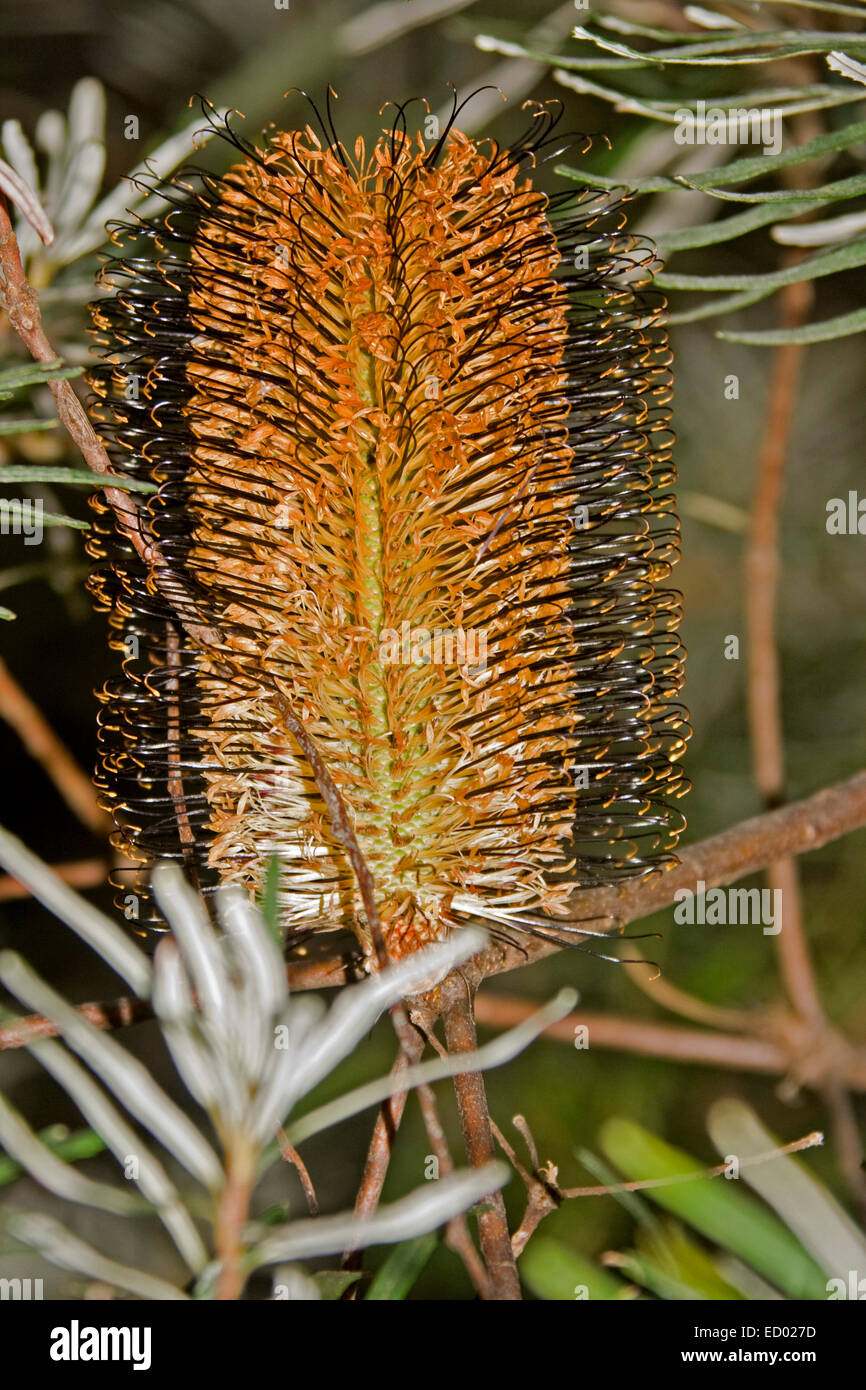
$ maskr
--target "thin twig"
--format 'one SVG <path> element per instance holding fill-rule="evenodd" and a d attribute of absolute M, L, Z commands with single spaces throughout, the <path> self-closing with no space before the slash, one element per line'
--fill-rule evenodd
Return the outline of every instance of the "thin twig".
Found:
<path fill-rule="evenodd" d="M 504 1202 L 501 1192 L 497 1191 L 481 1204 L 477 1219 L 482 1250 L 491 1286 L 491 1297 L 498 1301 L 521 1300 L 520 1286 L 512 1250 Z M 495 1159 L 495 1149 L 483 1075 L 479 1072 L 464 1072 L 453 1077 L 467 1157 L 472 1167 L 481 1167 Z M 452 1054 L 474 1051 L 477 1045 L 470 989 L 462 975 L 455 971 L 441 987 L 444 1007 L 442 1013 L 448 1050 Z"/>
<path fill-rule="evenodd" d="M 153 1011 L 146 1001 L 130 997 L 123 997 L 107 1002 L 90 1002 L 79 1005 L 76 1010 L 95 1027 L 108 1031 L 115 1031 L 153 1018 Z M 54 1021 L 41 1015 L 29 1015 L 0 1025 L 0 1051 L 21 1047 L 39 1039 L 59 1036 L 60 1030 Z"/>
<path fill-rule="evenodd" d="M 194 591 L 187 577 L 170 568 L 135 499 L 117 487 L 105 486 L 102 491 L 122 531 L 126 534 L 148 572 L 151 583 L 171 605 L 186 633 L 234 675 L 244 674 L 229 655 L 229 647 L 221 632 L 200 613 Z M 357 879 L 378 964 L 385 965 L 388 959 L 378 915 L 373 880 L 357 840 L 343 800 L 312 737 L 294 712 L 290 700 L 275 681 L 268 681 L 285 724 L 295 736 L 311 768 L 327 809 L 334 838 L 344 847 Z M 36 360 L 51 363 L 58 358 L 43 328 L 38 298 L 24 275 L 16 237 L 4 201 L 0 196 L 0 301 L 7 312 L 10 323 Z M 57 404 L 59 418 L 95 473 L 111 474 L 111 461 L 80 401 L 66 380 L 53 380 L 49 384 Z"/>
<path fill-rule="evenodd" d="M 542 1220 L 561 1205 L 562 1197 L 557 1184 L 558 1169 L 549 1162 L 542 1172 L 533 1138 L 523 1116 L 515 1115 L 512 1122 L 523 1136 L 529 1150 L 532 1167 L 529 1171 L 518 1157 L 514 1149 L 496 1125 L 492 1125 L 496 1139 L 523 1181 L 527 1191 L 527 1205 L 521 1222 L 511 1239 L 512 1250 L 515 1260 L 519 1258 L 530 1238 Z"/>
<path fill-rule="evenodd" d="M 319 1212 L 319 1206 L 315 1188 L 306 1165 L 297 1150 L 291 1143 L 281 1124 L 276 1131 L 282 1157 L 296 1169 L 305 1197 L 310 1215 L 315 1217 Z"/>
<path fill-rule="evenodd" d="M 447 1223 L 445 1234 L 446 1245 L 460 1258 L 479 1296 L 485 1301 L 494 1298 L 494 1291 L 486 1270 L 471 1237 L 465 1215 L 461 1213 Z M 447 1138 L 439 1116 L 435 1094 L 429 1085 L 421 1085 L 416 1089 L 427 1136 L 438 1164 L 439 1177 L 443 1177 L 453 1172 L 455 1166 L 448 1147 Z"/>
<path fill-rule="evenodd" d="M 699 880 L 708 888 L 728 884 L 759 871 L 779 859 L 818 848 L 848 832 L 866 825 L 866 773 L 861 773 L 801 800 L 752 818 L 679 851 L 679 863 L 668 870 L 623 885 L 594 889 L 575 895 L 569 919 L 575 921 L 592 917 L 623 926 L 673 904 L 677 892 L 685 888 L 693 892 Z M 485 976 L 520 967 L 562 949 L 558 944 L 534 939 L 522 941 L 520 949 L 499 944 L 489 946 L 480 961 L 480 971 Z"/>
<path fill-rule="evenodd" d="M 626 972 L 637 988 L 656 1004 L 678 1015 L 707 1025 L 735 1031 L 741 1030 L 748 1025 L 749 1015 L 747 1011 L 710 1004 L 682 989 L 661 975 L 648 976 L 646 969 L 647 963 L 643 958 L 623 963 Z M 634 957 L 641 958 L 642 954 L 639 948 L 631 945 L 630 950 Z"/>
<path fill-rule="evenodd" d="M 758 459 L 757 477 L 745 567 L 747 627 L 747 703 L 754 777 L 767 809 L 780 804 L 785 796 L 784 740 L 776 617 L 780 566 L 779 537 L 786 460 L 790 446 L 806 348 L 800 344 L 781 344 L 774 352 L 767 413 Z M 794 857 L 784 857 L 768 865 L 769 888 L 781 891 L 783 929 L 776 935 L 775 949 L 787 994 L 798 1013 L 818 1031 L 830 1029 L 814 969 L 804 920 L 799 867 Z M 862 1210 L 866 1211 L 866 1177 L 863 1172 L 863 1152 L 850 1098 L 839 1085 L 825 1092 L 843 1173 Z M 779 296 L 781 325 L 786 328 L 800 327 L 807 321 L 814 301 L 814 284 L 807 280 L 783 287 Z M 792 189 L 814 180 L 811 172 L 794 165 L 784 175 Z M 804 258 L 805 250 L 793 247 L 782 259 L 786 267 Z M 798 137 L 807 138 L 818 131 L 804 128 L 802 117 L 794 127 Z"/>
<path fill-rule="evenodd" d="M 99 805 L 91 780 L 81 768 L 50 725 L 41 711 L 15 679 L 4 662 L 0 658 L 0 716 L 17 733 L 29 754 L 39 763 L 77 819 L 95 834 L 104 839 L 110 828 L 110 817 Z"/>
<path fill-rule="evenodd" d="M 754 1012 L 752 1033 L 743 1035 L 686 1028 L 666 1023 L 647 1022 L 611 1014 L 577 1011 L 549 1026 L 542 1035 L 574 1046 L 578 1028 L 585 1028 L 588 1047 L 628 1052 L 687 1064 L 717 1067 L 773 1076 L 791 1076 L 795 1086 L 818 1088 L 831 1076 L 857 1092 L 866 1090 L 866 1051 L 833 1033 L 832 1044 L 817 1049 L 809 1025 L 792 1014 Z M 476 998 L 475 1009 L 478 1025 L 498 1029 L 513 1027 L 528 1018 L 537 1008 L 537 1001 L 481 991 Z"/>
<path fill-rule="evenodd" d="M 712 1167 L 684 1173 L 670 1174 L 660 1177 L 606 1185 L 599 1185 L 561 1189 L 561 1197 L 568 1200 L 579 1198 L 614 1195 L 620 1193 L 641 1191 L 679 1185 L 685 1183 L 723 1177 L 731 1168 L 728 1160 Z M 824 1144 L 824 1135 L 819 1131 L 814 1131 L 803 1137 L 763 1153 L 742 1157 L 739 1161 L 740 1170 L 765 1163 L 781 1157 L 796 1154 Z"/>
<path fill-rule="evenodd" d="M 43 328 L 38 298 L 25 277 L 15 234 L 3 198 L 0 196 L 0 304 L 5 308 L 11 325 L 36 361 L 50 364 L 59 358 Z M 91 468 L 98 474 L 112 474 L 111 462 L 84 408 L 67 379 L 50 380 L 48 384 L 55 399 L 59 418 Z M 136 500 L 122 489 L 108 485 L 103 489 L 106 500 L 143 563 L 151 570 L 157 557 L 149 538 Z"/>
<path fill-rule="evenodd" d="M 85 859 L 60 863 L 50 866 L 53 873 L 65 883 L 78 889 L 98 887 L 104 885 L 110 867 L 107 861 L 99 858 Z M 31 891 L 10 875 L 0 875 L 0 902 L 30 898 Z"/>
<path fill-rule="evenodd" d="M 399 1091 L 383 1102 L 377 1114 L 355 1203 L 355 1217 L 369 1216 L 377 1209 L 390 1163 L 395 1139 L 404 1113 L 408 1095 L 407 1091 Z M 400 1039 L 400 1049 L 391 1071 L 391 1076 L 397 1076 L 419 1060 L 424 1050 L 424 1037 L 414 1029 L 412 1041 Z M 357 1249 L 345 1253 L 340 1266 L 347 1270 L 358 1270 L 362 1267 L 363 1250 Z M 344 1295 L 344 1301 L 354 1301 L 357 1295 L 357 1285 L 352 1285 Z"/>
<path fill-rule="evenodd" d="M 678 1185 L 699 1180 L 713 1179 L 726 1175 L 730 1169 L 728 1161 L 696 1171 L 610 1184 L 563 1188 L 558 1184 L 558 1169 L 551 1163 L 540 1165 L 531 1132 L 523 1116 L 517 1114 L 512 1121 L 524 1138 L 529 1151 L 532 1167 L 530 1171 L 521 1162 L 510 1143 L 494 1124 L 494 1131 L 498 1142 L 523 1181 L 527 1191 L 527 1205 L 520 1225 L 512 1238 L 512 1247 L 515 1259 L 519 1258 L 541 1221 L 565 1201 L 593 1197 L 605 1197 Z M 760 1154 L 750 1155 L 740 1160 L 740 1168 L 755 1166 L 784 1156 L 798 1153 L 823 1144 L 824 1136 L 817 1130 L 804 1137 Z"/>

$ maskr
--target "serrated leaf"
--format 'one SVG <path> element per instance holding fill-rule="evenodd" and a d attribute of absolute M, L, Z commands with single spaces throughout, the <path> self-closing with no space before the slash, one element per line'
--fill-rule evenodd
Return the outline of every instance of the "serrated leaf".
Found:
<path fill-rule="evenodd" d="M 843 52 L 833 51 L 826 60 L 829 68 L 862 85 L 866 85 L 866 66 L 851 59 Z"/>

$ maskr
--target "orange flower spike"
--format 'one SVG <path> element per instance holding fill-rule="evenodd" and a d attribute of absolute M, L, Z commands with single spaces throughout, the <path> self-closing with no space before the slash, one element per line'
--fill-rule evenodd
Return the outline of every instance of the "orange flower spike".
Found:
<path fill-rule="evenodd" d="M 164 480 L 148 507 L 167 554 L 195 591 L 198 611 L 224 635 L 222 659 L 184 634 L 169 680 L 165 611 L 121 538 L 94 584 L 117 629 L 140 638 L 142 655 L 103 695 L 116 717 L 103 721 L 102 783 L 126 851 L 146 864 L 159 856 L 191 857 L 205 893 L 230 880 L 260 894 L 272 859 L 278 860 L 278 906 L 284 932 L 349 928 L 369 957 L 372 945 L 352 869 L 331 828 L 310 767 L 281 718 L 277 691 L 289 691 L 340 790 L 374 880 L 387 948 L 400 956 L 478 916 L 499 928 L 569 937 L 560 915 L 576 888 L 650 870 L 667 861 L 682 822 L 667 800 L 686 789 L 677 763 L 688 729 L 674 701 L 682 680 L 678 597 L 663 587 L 677 552 L 670 486 L 669 357 L 660 324 L 664 304 L 648 287 L 651 249 L 623 234 L 617 201 L 596 190 L 547 196 L 532 183 L 556 121 L 540 108 L 532 131 L 509 151 L 473 142 L 451 126 L 433 145 L 407 133 L 403 109 L 369 154 L 358 138 L 353 162 L 331 132 L 276 132 L 263 153 L 227 130 L 243 157 L 222 180 L 205 179 L 196 197 L 145 232 L 168 245 L 147 270 L 135 262 L 143 293 L 102 302 L 94 311 L 108 362 L 93 373 L 108 444 L 126 472 Z M 179 760 L 194 849 L 177 841 L 164 735 L 169 710 L 181 711 Z M 146 398 L 131 408 L 116 364 L 147 366 Z M 144 796 L 139 766 L 154 784 Z"/>

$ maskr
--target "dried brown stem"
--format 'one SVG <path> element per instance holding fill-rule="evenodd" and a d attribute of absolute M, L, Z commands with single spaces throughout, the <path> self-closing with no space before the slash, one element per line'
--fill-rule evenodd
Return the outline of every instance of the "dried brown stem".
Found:
<path fill-rule="evenodd" d="M 560 1190 L 561 1198 L 568 1200 L 578 1198 L 613 1195 L 618 1193 L 635 1192 L 680 1185 L 686 1182 L 701 1181 L 724 1176 L 730 1167 L 729 1160 L 714 1166 L 692 1173 L 670 1174 L 657 1178 L 630 1181 L 616 1184 L 568 1188 Z M 760 1154 L 750 1155 L 740 1160 L 740 1169 L 754 1166 L 788 1155 L 796 1154 L 823 1144 L 824 1136 L 820 1131 L 814 1131 L 804 1137 Z"/>
<path fill-rule="evenodd" d="M 355 1203 L 355 1215 L 360 1217 L 372 1214 L 378 1206 L 390 1163 L 394 1143 L 405 1109 L 409 1093 L 402 1091 L 394 1094 L 381 1105 L 375 1122 Z M 391 1076 L 397 1076 L 419 1060 L 424 1049 L 424 1037 L 413 1029 L 413 1041 L 400 1039 L 400 1050 L 392 1068 Z M 361 1269 L 363 1256 L 362 1250 L 353 1250 L 343 1255 L 342 1268 L 349 1270 Z M 346 1301 L 353 1300 L 357 1292 L 354 1286 L 345 1294 Z"/>
<path fill-rule="evenodd" d="M 142 1000 L 129 997 L 124 997 L 108 1002 L 90 1002 L 77 1006 L 77 1011 L 95 1027 L 108 1031 L 113 1031 L 153 1018 L 153 1013 L 149 1004 Z M 39 1039 L 59 1036 L 60 1030 L 53 1021 L 41 1015 L 31 1015 L 0 1025 L 0 1051 L 21 1047 Z"/>
<path fill-rule="evenodd" d="M 626 924 L 672 904 L 675 891 L 703 879 L 709 887 L 730 883 L 759 870 L 783 854 L 796 854 L 820 847 L 866 824 L 866 772 L 777 810 L 745 821 L 682 851 L 679 865 L 661 876 L 620 889 L 600 889 L 580 895 L 590 910 L 599 912 L 603 906 L 610 918 Z M 479 979 L 514 969 L 562 948 L 548 942 L 528 941 L 524 953 L 514 947 L 490 946 L 471 963 L 471 972 Z M 355 971 L 336 958 L 323 961 L 290 963 L 286 969 L 292 991 L 338 987 L 357 979 Z M 57 1029 L 46 1019 L 32 1015 L 0 1028 L 0 1049 L 21 1046 L 31 1036 L 54 1036 Z M 152 1016 L 142 1001 L 121 1000 L 116 1003 L 84 1005 L 97 1027 L 123 1026 L 116 1010 L 136 1010 L 135 1020 Z M 708 1036 L 696 1029 L 688 1035 L 697 1039 Z M 688 1031 L 666 1027 L 666 1036 Z M 487 995 L 481 995 L 477 1002 L 482 1009 Z M 635 1024 L 636 1028 L 662 1026 Z"/>
<path fill-rule="evenodd" d="M 297 1150 L 291 1143 L 282 1126 L 278 1126 L 277 1136 L 282 1158 L 296 1169 L 305 1197 L 310 1215 L 315 1217 L 319 1212 L 319 1204 L 313 1183 L 306 1165 Z"/>
<path fill-rule="evenodd" d="M 445 1243 L 462 1261 L 477 1293 L 485 1301 L 494 1298 L 493 1288 L 484 1265 L 472 1240 L 465 1217 L 462 1213 L 448 1221 L 445 1233 Z M 445 1176 L 454 1171 L 454 1165 L 439 1114 L 434 1092 L 430 1086 L 422 1085 L 416 1089 L 427 1135 L 438 1164 L 439 1176 Z"/>
<path fill-rule="evenodd" d="M 792 1015 L 755 1013 L 751 1033 L 742 1035 L 686 1028 L 666 1023 L 646 1022 L 618 1016 L 579 1010 L 551 1025 L 543 1034 L 573 1046 L 577 1027 L 586 1027 L 589 1047 L 629 1052 L 692 1065 L 702 1065 L 775 1076 L 792 1076 L 795 1085 L 821 1086 L 830 1075 L 856 1091 L 866 1091 L 866 1049 L 856 1047 L 834 1033 L 830 1045 L 817 1049 L 815 1037 L 807 1025 Z M 530 1017 L 537 1008 L 537 1001 L 511 996 L 481 992 L 474 1003 L 478 1024 L 497 1029 L 510 1028 Z"/>
<path fill-rule="evenodd" d="M 512 1250 L 504 1201 L 498 1190 L 481 1204 L 477 1218 L 481 1245 L 490 1283 L 491 1298 L 497 1301 L 521 1300 L 520 1286 Z M 464 1072 L 453 1078 L 468 1161 L 474 1167 L 481 1167 L 495 1159 L 495 1150 L 483 1076 L 480 1072 Z M 448 1050 L 452 1055 L 474 1051 L 477 1045 L 471 995 L 468 984 L 460 973 L 453 973 L 441 988 L 443 1005 L 442 1013 Z"/>
<path fill-rule="evenodd" d="M 0 196 L 0 303 L 7 313 L 11 325 L 35 360 L 44 363 L 54 363 L 58 357 L 43 328 L 38 298 L 25 277 L 16 238 L 4 201 Z M 48 382 L 55 400 L 60 420 L 92 469 L 99 474 L 112 474 L 110 460 L 85 410 L 67 379 Z M 136 502 L 125 490 L 108 485 L 103 491 L 106 499 L 142 561 L 151 569 L 155 558 L 153 546 L 149 540 Z"/>
<path fill-rule="evenodd" d="M 773 359 L 768 407 L 760 450 L 745 567 L 747 630 L 747 706 L 755 781 L 768 809 L 781 803 L 785 794 L 784 738 L 776 618 L 780 566 L 778 549 L 786 458 L 789 450 L 805 353 L 803 344 L 783 344 L 776 348 Z M 770 888 L 781 890 L 782 929 L 775 937 L 775 948 L 786 991 L 796 1011 L 818 1030 L 829 1028 L 813 964 L 804 921 L 799 867 L 794 857 L 783 857 L 769 864 L 767 875 Z M 851 1102 L 843 1088 L 836 1086 L 825 1092 L 843 1172 L 861 1207 L 866 1211 L 866 1177 L 862 1172 L 863 1153 Z M 812 282 L 804 281 L 783 287 L 779 297 L 781 323 L 786 328 L 800 327 L 808 318 L 815 297 Z M 787 181 L 794 186 L 813 176 L 796 166 L 787 171 Z M 788 266 L 802 259 L 806 252 L 794 247 L 783 259 Z M 797 134 L 807 137 L 816 133 L 799 124 Z"/>
<path fill-rule="evenodd" d="M 513 1148 L 496 1125 L 492 1125 L 496 1140 L 523 1181 L 527 1191 L 527 1205 L 521 1222 L 511 1239 L 512 1250 L 515 1260 L 519 1258 L 530 1238 L 542 1220 L 561 1204 L 562 1197 L 557 1185 L 558 1171 L 552 1164 L 547 1164 L 543 1173 L 539 1163 L 534 1141 L 524 1118 L 518 1115 L 513 1118 L 513 1123 L 521 1132 L 527 1144 L 532 1165 L 531 1172 L 522 1164 Z"/>
<path fill-rule="evenodd" d="M 606 918 L 613 924 L 625 925 L 673 904 L 676 892 L 684 888 L 693 891 L 700 880 L 709 888 L 729 884 L 763 869 L 780 858 L 818 848 L 848 832 L 866 824 L 866 773 L 861 773 L 801 800 L 745 821 L 680 851 L 679 864 L 667 871 L 617 887 L 593 889 L 577 895 L 573 901 L 573 918 Z M 523 949 L 498 945 L 488 947 L 481 961 L 482 974 L 489 975 L 516 968 L 561 949 L 557 944 L 535 940 L 520 943 Z"/>
<path fill-rule="evenodd" d="M 551 1163 L 540 1165 L 531 1132 L 523 1116 L 517 1114 L 512 1121 L 526 1141 L 532 1166 L 531 1171 L 522 1164 L 509 1142 L 497 1127 L 493 1126 L 498 1142 L 523 1181 L 527 1191 L 527 1205 L 520 1225 L 512 1238 L 512 1247 L 515 1259 L 519 1258 L 541 1221 L 566 1200 L 595 1197 L 650 1190 L 700 1180 L 717 1178 L 727 1174 L 730 1164 L 726 1161 L 701 1171 L 611 1184 L 563 1188 L 558 1184 L 558 1169 Z M 741 1167 L 753 1166 L 822 1145 L 824 1136 L 819 1132 L 814 1131 L 804 1137 L 761 1154 L 751 1155 L 741 1161 Z"/>

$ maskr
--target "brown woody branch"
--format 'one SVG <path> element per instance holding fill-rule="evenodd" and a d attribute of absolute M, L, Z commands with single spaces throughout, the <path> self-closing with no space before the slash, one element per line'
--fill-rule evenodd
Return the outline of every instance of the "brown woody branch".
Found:
<path fill-rule="evenodd" d="M 519 1301 L 522 1297 L 502 1193 L 497 1191 L 479 1204 L 477 1219 L 481 1247 L 490 1280 L 492 1298 L 498 1301 Z M 495 1160 L 495 1147 L 483 1073 L 466 1071 L 455 1075 L 453 1079 L 467 1157 L 472 1167 L 482 1167 Z M 451 1055 L 471 1052 L 478 1048 L 470 987 L 461 972 L 453 972 L 439 988 L 440 1000 L 447 1047 Z"/>
<path fill-rule="evenodd" d="M 693 1065 L 701 1065 L 776 1076 L 791 1076 L 797 1084 L 818 1086 L 831 1074 L 852 1090 L 866 1091 L 866 1049 L 852 1045 L 835 1033 L 822 1047 L 811 1028 L 791 1015 L 756 1012 L 752 1033 L 732 1034 L 579 1010 L 549 1026 L 544 1035 L 572 1045 L 575 1040 L 575 1028 L 586 1026 L 589 1047 L 628 1052 Z M 476 1019 L 480 1025 L 497 1029 L 511 1028 L 531 1016 L 537 1008 L 537 1001 L 506 995 L 481 992 L 476 999 Z"/>
<path fill-rule="evenodd" d="M 616 889 L 596 889 L 581 895 L 577 902 L 578 914 L 606 916 L 613 922 L 626 924 L 671 905 L 679 888 L 692 888 L 700 878 L 710 887 L 728 884 L 762 869 L 782 855 L 793 855 L 816 849 L 866 824 L 866 772 L 777 810 L 752 818 L 682 851 L 679 865 L 653 878 Z M 562 949 L 554 944 L 532 940 L 522 950 L 494 943 L 462 969 L 476 981 L 518 967 Z M 333 958 L 322 962 L 290 963 L 286 969 L 292 991 L 339 987 L 357 978 L 352 968 Z M 141 1001 L 123 1000 L 110 1004 L 81 1005 L 96 1026 L 113 1028 L 151 1016 L 148 1006 Z M 0 1049 L 22 1046 L 31 1038 L 56 1035 L 53 1023 L 37 1015 L 0 1026 Z"/>

